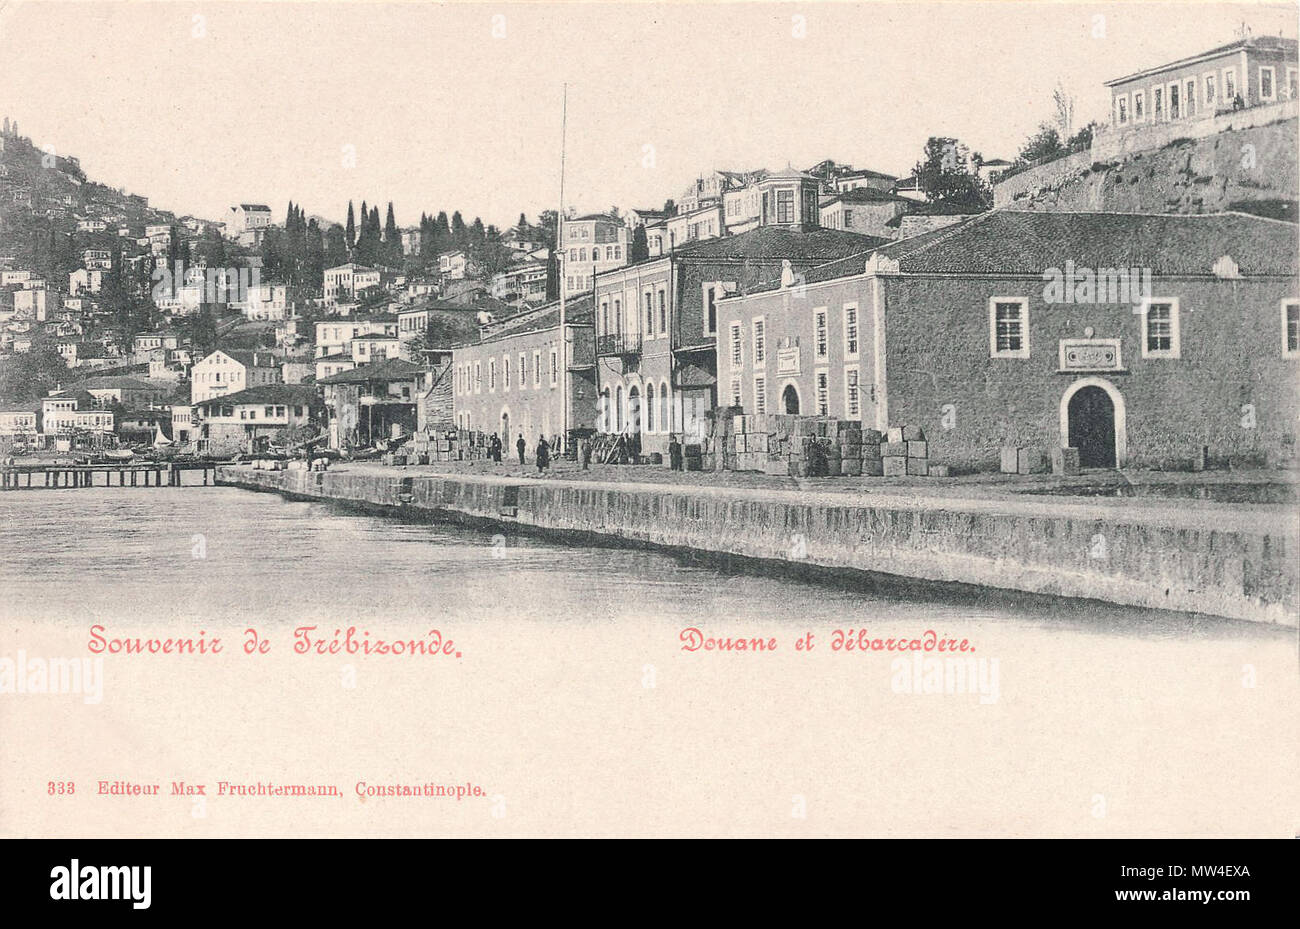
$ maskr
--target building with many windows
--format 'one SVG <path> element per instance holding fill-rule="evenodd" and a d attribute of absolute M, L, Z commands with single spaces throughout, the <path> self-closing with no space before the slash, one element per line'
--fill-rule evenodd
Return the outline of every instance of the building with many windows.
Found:
<path fill-rule="evenodd" d="M 484 330 L 478 341 L 455 348 L 452 363 L 455 420 L 458 427 L 501 434 L 507 454 L 514 454 L 517 438 L 522 434 L 531 453 L 539 436 L 545 435 L 549 441 L 563 430 L 561 378 L 566 378 L 570 430 L 594 429 L 597 405 L 593 346 L 592 297 L 584 296 L 566 302 L 564 363 L 561 359 L 559 311 L 557 302 L 525 312 Z"/>
<path fill-rule="evenodd" d="M 768 224 L 743 234 L 701 241 L 596 277 L 595 346 L 599 390 L 598 431 L 639 436 L 643 451 L 665 453 L 672 432 L 696 439 L 707 433 L 709 413 L 722 401 L 717 390 L 718 301 L 730 294 L 744 293 L 763 282 L 778 277 L 787 263 L 794 273 L 883 244 L 884 240 L 816 227 L 814 211 L 812 227 L 804 231 L 798 208 L 788 214 L 796 220 L 783 225 Z M 803 184 L 796 178 L 787 185 L 793 192 Z M 815 212 L 816 193 L 810 201 Z"/>
<path fill-rule="evenodd" d="M 1111 127 L 1115 129 L 1201 118 L 1235 110 L 1297 98 L 1297 40 L 1271 36 L 1247 37 L 1202 53 L 1143 70 L 1106 82 L 1111 94 Z"/>
<path fill-rule="evenodd" d="M 1294 224 L 1238 213 L 1193 215 L 996 211 L 826 264 L 803 276 L 719 300 L 718 373 L 722 397 L 749 412 L 815 413 L 857 420 L 877 429 L 903 425 L 922 427 L 929 442 L 929 460 L 965 468 L 996 469 L 1003 446 L 1076 447 L 1084 467 L 1189 465 L 1202 457 L 1289 460 L 1294 456 L 1300 395 L 1300 233 Z"/>
<path fill-rule="evenodd" d="M 591 214 L 565 219 L 562 224 L 562 242 L 558 252 L 560 259 L 560 286 L 566 297 L 591 293 L 595 276 L 601 272 L 626 265 L 629 260 L 630 233 L 626 225 L 616 217 L 606 214 Z"/>

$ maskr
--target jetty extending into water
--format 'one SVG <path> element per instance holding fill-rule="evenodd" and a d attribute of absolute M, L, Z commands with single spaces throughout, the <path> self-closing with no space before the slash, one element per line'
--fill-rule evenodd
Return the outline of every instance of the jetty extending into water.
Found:
<path fill-rule="evenodd" d="M 0 465 L 0 491 L 67 489 L 116 486 L 121 487 L 182 487 L 182 471 L 201 471 L 204 486 L 215 480 L 216 463 L 206 461 L 184 462 L 164 462 L 143 461 L 135 462 L 86 464 L 48 463 Z"/>
<path fill-rule="evenodd" d="M 789 489 L 622 482 L 395 470 L 372 464 L 354 464 L 323 472 L 223 466 L 217 470 L 217 484 L 278 493 L 296 499 L 327 500 L 489 527 L 496 531 L 534 531 L 575 541 L 634 544 L 800 566 L 978 586 L 1295 626 L 1300 608 L 1300 514 L 1294 506 L 1256 506 L 1164 500 L 1070 498 L 971 490 L 968 496 L 938 494 L 903 486 L 856 493 L 810 487 Z"/>

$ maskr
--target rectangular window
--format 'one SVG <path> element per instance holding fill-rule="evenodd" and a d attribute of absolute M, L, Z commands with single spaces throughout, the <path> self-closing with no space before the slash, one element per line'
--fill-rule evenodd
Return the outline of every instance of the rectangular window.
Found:
<path fill-rule="evenodd" d="M 733 375 L 731 379 L 731 384 L 732 406 L 738 407 L 742 406 L 742 399 L 741 395 L 742 387 L 741 377 L 738 375 Z"/>
<path fill-rule="evenodd" d="M 1159 300 L 1144 300 L 1142 306 L 1143 331 L 1142 344 L 1142 358 L 1180 358 L 1179 306 L 1177 300 L 1167 298 Z"/>
<path fill-rule="evenodd" d="M 558 349 L 551 349 L 550 354 L 550 386 L 554 387 L 558 385 L 559 374 L 558 369 Z"/>
<path fill-rule="evenodd" d="M 1300 96 L 1300 80 L 1298 80 L 1298 68 L 1288 67 L 1286 72 L 1287 82 L 1286 88 L 1287 98 L 1293 100 Z"/>
<path fill-rule="evenodd" d="M 1217 93 L 1217 82 L 1215 73 L 1208 73 L 1203 76 L 1203 97 L 1204 105 L 1212 112 L 1216 105 Z"/>
<path fill-rule="evenodd" d="M 743 356 L 742 333 L 741 324 L 737 321 L 730 323 L 730 352 L 731 364 L 733 368 L 738 369 L 742 367 L 743 363 Z"/>
<path fill-rule="evenodd" d="M 1260 100 L 1271 102 L 1276 99 L 1275 72 L 1275 68 L 1270 66 L 1269 67 L 1261 66 L 1259 69 L 1259 90 Z"/>
<path fill-rule="evenodd" d="M 1028 329 L 1028 300 L 1024 298 L 1013 298 L 995 297 L 990 299 L 990 352 L 992 357 L 1011 358 L 1029 358 Z"/>
<path fill-rule="evenodd" d="M 659 331 L 661 335 L 666 334 L 667 330 L 666 323 L 666 290 L 661 287 L 658 291 Z"/>
<path fill-rule="evenodd" d="M 716 288 L 714 284 L 705 284 L 703 290 L 705 311 L 704 318 L 705 335 L 717 335 Z"/>
<path fill-rule="evenodd" d="M 482 378 L 481 363 L 477 362 L 474 365 L 474 391 L 476 394 L 481 393 L 482 385 Z"/>
<path fill-rule="evenodd" d="M 766 381 L 764 375 L 755 375 L 754 380 L 754 412 L 760 414 L 766 413 Z"/>
<path fill-rule="evenodd" d="M 1135 122 L 1142 122 L 1145 118 L 1145 92 L 1141 91 L 1136 91 L 1133 95 L 1133 117 Z"/>
<path fill-rule="evenodd" d="M 1170 83 L 1168 86 L 1168 118 L 1172 120 L 1180 118 L 1181 114 L 1180 107 L 1180 88 L 1178 83 Z"/>
<path fill-rule="evenodd" d="M 816 386 L 816 392 L 817 414 L 823 416 L 829 415 L 829 376 L 827 371 L 823 369 L 816 372 L 815 380 Z"/>
<path fill-rule="evenodd" d="M 540 350 L 533 351 L 533 383 L 534 387 L 540 387 L 541 383 L 541 365 Z"/>
<path fill-rule="evenodd" d="M 1224 104 L 1230 106 L 1233 104 L 1237 93 L 1234 68 L 1225 68 L 1222 72 L 1223 82 Z"/>
<path fill-rule="evenodd" d="M 765 319 L 761 317 L 752 319 L 753 354 L 754 364 L 757 367 L 764 364 L 766 355 L 765 346 Z"/>
<path fill-rule="evenodd" d="M 815 339 L 815 357 L 820 359 L 828 357 L 827 318 L 827 311 L 824 307 L 814 309 Z"/>
<path fill-rule="evenodd" d="M 856 303 L 848 303 L 843 306 L 844 318 L 844 335 L 845 357 L 851 359 L 859 356 L 859 340 L 858 307 Z"/>
<path fill-rule="evenodd" d="M 644 295 L 645 325 L 645 335 L 648 339 L 653 336 L 654 328 L 653 295 L 652 291 L 646 291 Z"/>
<path fill-rule="evenodd" d="M 1153 120 L 1158 121 L 1164 119 L 1164 102 L 1163 89 L 1158 87 L 1152 89 L 1153 99 Z"/>
<path fill-rule="evenodd" d="M 496 388 L 496 363 L 495 359 L 489 359 L 488 365 L 489 367 L 489 391 L 494 392 Z"/>
<path fill-rule="evenodd" d="M 520 353 L 518 360 L 519 384 L 519 389 L 522 390 L 526 389 L 527 383 L 527 367 L 526 356 L 524 353 Z"/>
<path fill-rule="evenodd" d="M 1196 83 L 1195 79 L 1188 79 L 1185 84 L 1185 97 L 1184 104 L 1186 116 L 1191 117 L 1196 114 Z"/>
<path fill-rule="evenodd" d="M 1283 300 L 1282 305 L 1283 343 L 1283 353 L 1285 357 L 1300 357 L 1300 300 Z"/>
<path fill-rule="evenodd" d="M 1116 96 L 1116 123 L 1121 126 L 1128 124 L 1128 94 L 1122 94 Z"/>
<path fill-rule="evenodd" d="M 859 419 L 861 413 L 858 380 L 859 382 L 859 371 L 857 366 L 846 366 L 845 371 L 845 408 L 847 419 Z"/>
<path fill-rule="evenodd" d="M 777 192 L 777 223 L 793 223 L 795 220 L 794 209 L 794 191 L 791 189 L 779 189 Z"/>
<path fill-rule="evenodd" d="M 509 356 L 503 356 L 502 362 L 503 376 L 503 391 L 509 391 L 511 384 L 511 364 Z"/>

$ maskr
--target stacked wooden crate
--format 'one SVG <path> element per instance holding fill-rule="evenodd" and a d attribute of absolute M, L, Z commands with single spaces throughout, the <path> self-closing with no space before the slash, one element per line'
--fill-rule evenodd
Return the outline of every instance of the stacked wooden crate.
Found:
<path fill-rule="evenodd" d="M 927 476 L 929 467 L 928 443 L 921 427 L 903 426 L 888 428 L 885 442 L 880 445 L 882 465 L 883 476 Z"/>

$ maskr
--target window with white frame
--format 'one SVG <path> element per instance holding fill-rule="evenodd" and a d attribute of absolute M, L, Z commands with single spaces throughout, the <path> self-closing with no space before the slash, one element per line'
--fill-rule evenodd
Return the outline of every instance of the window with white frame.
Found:
<path fill-rule="evenodd" d="M 1300 357 L 1300 300 L 1291 299 L 1282 301 L 1281 306 L 1283 334 L 1283 353 L 1285 357 Z"/>
<path fill-rule="evenodd" d="M 541 386 L 541 355 L 540 350 L 534 350 L 533 355 L 533 385 L 536 389 Z"/>
<path fill-rule="evenodd" d="M 482 379 L 481 362 L 475 362 L 474 367 L 474 391 L 476 394 L 481 393 L 482 385 Z"/>
<path fill-rule="evenodd" d="M 730 325 L 730 354 L 731 364 L 733 368 L 738 369 L 743 366 L 743 357 L 742 328 L 739 321 L 733 321 Z"/>
<path fill-rule="evenodd" d="M 520 353 L 518 359 L 519 389 L 522 390 L 526 389 L 527 383 L 527 370 L 526 357 L 525 353 Z"/>
<path fill-rule="evenodd" d="M 755 368 L 765 363 L 766 354 L 765 345 L 766 341 L 765 334 L 765 317 L 755 317 L 752 321 L 753 355 Z"/>
<path fill-rule="evenodd" d="M 1194 78 L 1186 79 L 1185 86 L 1185 97 L 1184 104 L 1186 116 L 1191 117 L 1196 115 L 1196 82 Z"/>
<path fill-rule="evenodd" d="M 654 334 L 654 324 L 653 295 L 652 291 L 646 291 L 643 296 L 644 298 L 645 323 L 645 336 L 650 339 Z"/>
<path fill-rule="evenodd" d="M 829 415 L 829 372 L 824 369 L 818 369 L 815 375 L 817 413 L 822 416 Z"/>
<path fill-rule="evenodd" d="M 733 375 L 731 378 L 731 388 L 732 406 L 738 407 L 742 405 L 742 383 L 740 375 Z"/>
<path fill-rule="evenodd" d="M 1116 121 L 1119 126 L 1127 125 L 1129 119 L 1129 112 L 1128 108 L 1129 98 L 1128 94 L 1118 94 L 1115 101 L 1116 107 Z"/>
<path fill-rule="evenodd" d="M 495 359 L 489 359 L 488 364 L 488 384 L 489 392 L 494 392 L 496 388 L 496 363 Z"/>
<path fill-rule="evenodd" d="M 1145 91 L 1135 91 L 1133 94 L 1133 118 L 1135 122 L 1141 122 L 1145 120 Z"/>
<path fill-rule="evenodd" d="M 703 287 L 704 322 L 704 335 L 717 335 L 717 309 L 716 305 L 717 289 L 713 283 L 705 283 Z"/>
<path fill-rule="evenodd" d="M 765 375 L 759 374 L 754 375 L 754 412 L 760 414 L 766 413 L 766 382 Z"/>
<path fill-rule="evenodd" d="M 1172 82 L 1168 84 L 1168 97 L 1167 101 L 1168 117 L 1171 120 L 1180 118 L 1182 114 L 1180 107 L 1180 85 L 1176 82 Z"/>
<path fill-rule="evenodd" d="M 1165 118 L 1163 89 L 1159 87 L 1152 88 L 1153 114 L 1153 121 L 1160 121 Z"/>
<path fill-rule="evenodd" d="M 857 303 L 847 303 L 843 305 L 844 319 L 844 345 L 845 357 L 851 359 L 858 357 L 859 353 L 859 316 Z"/>
<path fill-rule="evenodd" d="M 1222 101 L 1227 105 L 1232 105 L 1237 93 L 1236 85 L 1235 68 L 1226 68 L 1222 70 L 1224 100 Z"/>
<path fill-rule="evenodd" d="M 1212 112 L 1217 104 L 1217 77 L 1215 73 L 1211 72 L 1203 75 L 1203 99 L 1205 107 Z"/>
<path fill-rule="evenodd" d="M 822 359 L 828 357 L 827 312 L 826 307 L 814 308 L 814 323 L 815 331 L 814 346 L 815 358 Z"/>
<path fill-rule="evenodd" d="M 1275 68 L 1271 66 L 1259 66 L 1259 90 L 1260 100 L 1271 102 L 1276 100 L 1276 76 Z"/>
<path fill-rule="evenodd" d="M 1286 86 L 1285 90 L 1287 99 L 1293 100 L 1300 96 L 1300 79 L 1298 79 L 1298 70 L 1294 67 L 1288 67 L 1286 70 Z"/>
<path fill-rule="evenodd" d="M 844 376 L 845 388 L 845 409 L 846 417 L 850 419 L 860 419 L 861 411 L 859 384 L 859 368 L 855 365 L 845 366 Z"/>
<path fill-rule="evenodd" d="M 550 349 L 549 366 L 549 386 L 554 387 L 558 385 L 558 380 L 559 376 L 558 369 L 558 350 L 554 348 Z"/>
<path fill-rule="evenodd" d="M 657 293 L 658 297 L 659 329 L 661 336 L 667 333 L 666 304 L 666 289 L 661 287 Z"/>
<path fill-rule="evenodd" d="M 1144 299 L 1142 306 L 1142 358 L 1180 358 L 1180 341 L 1179 308 L 1178 301 L 1172 298 Z"/>
<path fill-rule="evenodd" d="M 503 391 L 509 391 L 511 384 L 511 361 L 509 355 L 504 355 L 502 359 Z"/>
<path fill-rule="evenodd" d="M 994 297 L 989 300 L 990 351 L 991 357 L 1006 358 L 1029 358 L 1028 321 L 1028 298 L 1010 297 Z"/>

